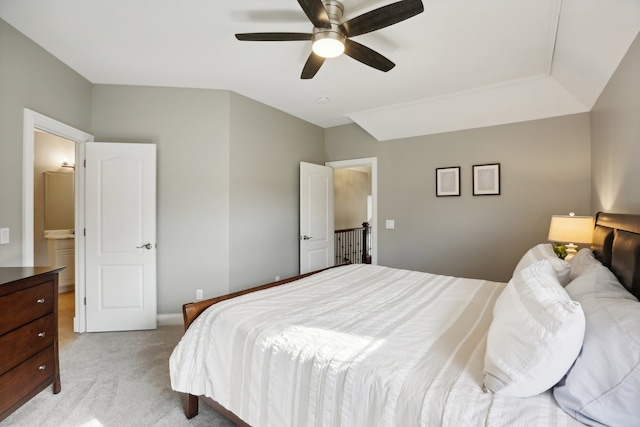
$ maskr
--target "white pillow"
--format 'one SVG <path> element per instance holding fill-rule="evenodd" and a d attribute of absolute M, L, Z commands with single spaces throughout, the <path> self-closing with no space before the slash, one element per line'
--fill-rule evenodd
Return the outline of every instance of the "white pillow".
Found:
<path fill-rule="evenodd" d="M 527 251 L 523 256 L 517 265 L 514 271 L 514 276 L 524 269 L 537 262 L 543 260 L 548 260 L 551 264 L 556 274 L 558 280 L 562 286 L 566 286 L 570 280 L 571 265 L 567 262 L 559 258 L 555 253 L 551 244 L 548 243 L 544 244 L 538 244 Z"/>
<path fill-rule="evenodd" d="M 494 316 L 488 332 L 487 345 L 484 361 L 484 388 L 492 393 L 520 397 L 526 397 L 536 395 L 552 387 L 565 375 L 580 352 L 585 330 L 585 318 L 580 304 L 572 300 L 558 281 L 554 269 L 548 260 L 541 260 L 522 270 L 512 278 L 498 298 L 493 311 Z"/>
<path fill-rule="evenodd" d="M 583 248 L 578 251 L 575 256 L 568 261 L 570 265 L 570 282 L 581 275 L 594 266 L 602 266 L 601 262 L 596 259 L 591 249 L 587 248 Z"/>

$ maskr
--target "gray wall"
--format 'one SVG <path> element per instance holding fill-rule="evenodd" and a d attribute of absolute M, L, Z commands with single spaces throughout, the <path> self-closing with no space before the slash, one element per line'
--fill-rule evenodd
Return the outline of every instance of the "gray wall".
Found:
<path fill-rule="evenodd" d="M 591 113 L 592 165 L 592 209 L 594 213 L 600 211 L 627 213 L 640 213 L 640 207 L 640 36 L 638 36 L 596 103 Z"/>
<path fill-rule="evenodd" d="M 178 313 L 182 304 L 195 299 L 195 289 L 203 289 L 205 298 L 227 293 L 229 282 L 228 268 L 229 262 L 228 242 L 229 236 L 229 92 L 222 91 L 148 87 L 96 85 L 93 91 L 93 132 L 96 141 L 115 142 L 153 143 L 157 145 L 157 241 L 158 313 Z"/>
<path fill-rule="evenodd" d="M 229 210 L 230 216 L 230 274 L 231 290 L 238 290 L 272 281 L 278 276 L 284 278 L 299 274 L 299 166 L 300 161 L 319 164 L 324 163 L 324 130 L 318 127 L 232 92 L 231 99 L 230 188 Z"/>
<path fill-rule="evenodd" d="M 354 124 L 326 129 L 325 143 L 327 160 L 332 161 L 366 157 L 378 157 L 378 242 L 379 264 L 443 274 L 503 281 L 508 280 L 518 260 L 529 247 L 546 240 L 551 214 L 590 213 L 590 146 L 588 113 L 563 117 L 398 140 L 379 143 Z M 472 164 L 501 163 L 501 196 L 472 196 Z M 435 197 L 435 168 L 461 166 L 461 197 Z M 395 230 L 384 229 L 385 219 L 395 219 Z"/>
<path fill-rule="evenodd" d="M 322 163 L 324 157 L 322 129 L 247 98 L 225 91 L 148 87 L 96 85 L 93 92 L 93 131 L 96 141 L 154 143 L 158 148 L 158 250 L 158 313 L 177 313 L 184 302 L 195 300 L 195 289 L 203 289 L 206 298 L 270 281 L 277 275 L 287 277 L 298 273 L 298 189 L 300 161 Z"/>
<path fill-rule="evenodd" d="M 324 131 L 320 128 L 228 91 L 100 85 L 93 85 L 0 19 L 0 194 L 0 227 L 10 227 L 12 244 L 0 246 L 0 266 L 22 265 L 22 142 L 23 108 L 29 108 L 94 135 L 97 141 L 155 143 L 158 147 L 158 313 L 179 313 L 182 303 L 195 299 L 195 289 L 204 289 L 205 298 L 226 293 L 231 289 L 230 272 L 233 272 L 233 290 L 274 279 L 277 274 L 284 277 L 298 273 L 298 189 L 300 161 L 324 163 Z M 231 204 L 230 189 L 231 183 L 235 192 Z"/>
<path fill-rule="evenodd" d="M 0 227 L 10 227 L 11 244 L 0 245 L 0 266 L 22 266 L 22 197 L 23 119 L 23 109 L 28 108 L 89 133 L 91 118 L 91 83 L 86 80 L 17 31 L 4 21 L 0 20 L 0 198 Z"/>

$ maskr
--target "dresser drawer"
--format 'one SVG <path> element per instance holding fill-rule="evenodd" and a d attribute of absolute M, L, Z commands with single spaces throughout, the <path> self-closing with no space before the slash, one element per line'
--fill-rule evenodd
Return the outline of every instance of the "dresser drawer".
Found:
<path fill-rule="evenodd" d="M 0 337 L 0 375 L 7 371 L 46 347 L 53 344 L 56 331 L 54 315 L 50 314 L 43 317 Z"/>
<path fill-rule="evenodd" d="M 52 312 L 54 307 L 54 285 L 52 280 L 39 285 L 35 286 L 0 297 L 0 307 L 2 307 L 0 326 L 0 335 L 3 334 Z"/>
<path fill-rule="evenodd" d="M 40 390 L 52 383 L 55 374 L 54 363 L 54 349 L 52 345 L 45 349 L 25 361 L 13 369 L 0 376 L 0 415 L 18 403 L 24 400 L 26 396 L 32 396 L 36 390 Z"/>

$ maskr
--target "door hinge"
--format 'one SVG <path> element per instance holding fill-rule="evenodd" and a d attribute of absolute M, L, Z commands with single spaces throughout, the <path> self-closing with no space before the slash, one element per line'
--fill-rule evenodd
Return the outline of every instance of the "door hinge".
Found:
<path fill-rule="evenodd" d="M 86 237 L 86 228 L 84 228 L 83 231 L 83 236 Z"/>
<path fill-rule="evenodd" d="M 83 167 L 86 168 L 86 159 L 84 159 L 83 162 Z"/>
<path fill-rule="evenodd" d="M 84 297 L 84 304 L 86 307 L 86 297 Z"/>

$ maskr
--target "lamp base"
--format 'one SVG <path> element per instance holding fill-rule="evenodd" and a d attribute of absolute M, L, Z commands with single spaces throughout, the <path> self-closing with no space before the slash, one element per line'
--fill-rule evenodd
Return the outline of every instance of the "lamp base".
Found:
<path fill-rule="evenodd" d="M 570 260 L 577 252 L 577 245 L 573 244 L 574 243 L 570 243 L 565 245 L 566 250 L 567 254 L 564 259 L 566 261 Z"/>

